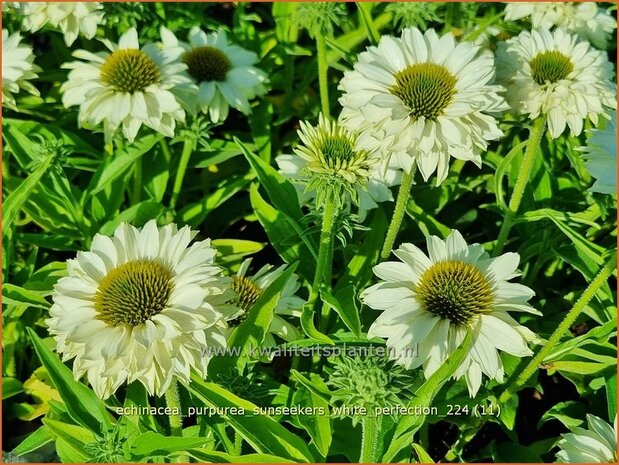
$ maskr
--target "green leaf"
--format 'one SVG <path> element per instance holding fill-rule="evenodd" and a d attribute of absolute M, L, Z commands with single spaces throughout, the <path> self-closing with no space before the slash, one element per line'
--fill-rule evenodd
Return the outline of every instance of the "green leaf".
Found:
<path fill-rule="evenodd" d="M 378 260 L 381 248 L 384 241 L 387 228 L 387 218 L 382 210 L 376 210 L 373 218 L 369 226 L 370 230 L 365 234 L 365 238 L 363 244 L 355 254 L 347 265 L 342 276 L 338 281 L 335 287 L 335 293 L 351 284 L 358 289 L 363 288 L 372 277 L 372 267 Z"/>
<path fill-rule="evenodd" d="M 2 303 L 5 305 L 25 305 L 32 307 L 46 309 L 50 308 L 50 303 L 42 296 L 40 292 L 26 289 L 6 282 L 2 287 Z"/>
<path fill-rule="evenodd" d="M 91 197 L 104 189 L 112 183 L 115 179 L 131 170 L 135 161 L 136 160 L 151 150 L 156 143 L 164 137 L 159 134 L 150 134 L 138 140 L 129 146 L 115 153 L 107 159 L 95 173 L 86 192 L 87 196 Z"/>
<path fill-rule="evenodd" d="M 419 407 L 420 410 L 431 405 L 433 399 L 443 385 L 455 372 L 465 358 L 469 350 L 471 344 L 472 336 L 469 330 L 466 336 L 461 344 L 432 376 L 415 392 L 415 396 L 408 404 L 409 408 Z M 391 462 L 400 451 L 411 446 L 412 438 L 414 434 L 424 422 L 424 416 L 417 416 L 411 415 L 403 417 L 397 425 L 393 440 L 388 450 L 384 455 L 382 459 L 383 462 Z"/>
<path fill-rule="evenodd" d="M 312 280 L 316 265 L 315 262 L 316 255 L 311 253 L 305 244 L 301 243 L 299 236 L 292 225 L 295 222 L 283 212 L 276 209 L 264 200 L 260 194 L 256 185 L 250 186 L 250 200 L 255 213 L 266 232 L 269 238 L 271 243 L 283 260 L 287 263 L 299 262 L 298 269 L 299 273 L 308 280 Z"/>
<path fill-rule="evenodd" d="M 49 167 L 53 160 L 53 156 L 48 156 L 21 184 L 6 197 L 3 204 L 2 230 L 7 231 L 12 225 L 13 221 L 28 199 Z"/>
<path fill-rule="evenodd" d="M 60 360 L 43 342 L 30 327 L 26 328 L 36 352 L 54 385 L 59 392 L 72 419 L 89 430 L 101 434 L 109 429 L 113 425 L 104 403 L 86 386 L 74 380 L 72 371 L 63 364 Z"/>
<path fill-rule="evenodd" d="M 355 287 L 350 285 L 338 291 L 334 297 L 328 290 L 324 289 L 321 290 L 321 296 L 324 303 L 335 310 L 348 328 L 357 336 L 361 336 L 361 324 L 359 316 L 359 311 L 356 305 L 357 299 Z"/>
<path fill-rule="evenodd" d="M 225 266 L 229 264 L 234 263 L 244 258 L 245 256 L 255 254 L 264 249 L 265 245 L 266 244 L 248 240 L 234 239 L 212 239 L 212 245 L 217 249 L 217 262 Z"/>
<path fill-rule="evenodd" d="M 124 222 L 133 224 L 135 226 L 142 226 L 151 219 L 155 219 L 159 217 L 164 210 L 164 206 L 161 203 L 152 201 L 144 201 L 130 207 L 114 217 L 100 228 L 99 233 L 111 236 L 119 225 Z"/>
<path fill-rule="evenodd" d="M 66 441 L 74 447 L 78 448 L 95 441 L 95 436 L 93 432 L 81 426 L 66 423 L 49 418 L 44 418 L 43 422 L 53 436 L 59 437 Z"/>
<path fill-rule="evenodd" d="M 608 418 L 612 419 L 617 416 L 617 373 L 613 373 L 606 381 L 606 390 L 608 410 Z"/>
<path fill-rule="evenodd" d="M 417 456 L 417 463 L 435 463 L 430 456 L 424 449 L 420 444 L 414 443 L 413 442 L 412 446 Z"/>
<path fill-rule="evenodd" d="M 24 391 L 23 385 L 21 381 L 15 378 L 9 377 L 2 377 L 2 400 L 7 399 Z"/>
<path fill-rule="evenodd" d="M 206 382 L 194 375 L 188 389 L 200 402 L 209 407 L 236 407 L 245 411 L 247 415 L 225 415 L 221 418 L 236 431 L 259 453 L 275 455 L 290 460 L 300 462 L 315 462 L 304 440 L 289 431 L 269 416 L 252 415 L 253 410 L 257 407 L 251 402 L 244 400 L 215 384 Z"/>
<path fill-rule="evenodd" d="M 227 344 L 229 348 L 233 348 L 240 347 L 241 349 L 237 355 L 220 356 L 211 362 L 210 369 L 221 373 L 224 367 L 236 364 L 241 372 L 248 358 L 246 355 L 252 347 L 256 348 L 261 346 L 272 322 L 275 308 L 279 301 L 282 292 L 286 284 L 294 272 L 296 265 L 290 266 L 262 292 L 252 307 L 248 310 L 246 319 L 234 330 L 228 339 Z"/>
<path fill-rule="evenodd" d="M 50 442 L 54 439 L 47 426 L 43 425 L 36 430 L 24 439 L 12 452 L 14 455 L 19 456 L 32 452 L 42 447 Z"/>
<path fill-rule="evenodd" d="M 191 437 L 173 437 L 165 436 L 159 433 L 148 431 L 137 437 L 131 447 L 132 458 L 139 460 L 154 456 L 166 456 L 174 452 L 183 452 L 189 449 L 204 446 L 205 443 L 209 442 L 209 438 Z"/>
<path fill-rule="evenodd" d="M 312 415 L 300 415 L 293 417 L 293 423 L 305 429 L 311 438 L 313 444 L 323 459 L 327 456 L 331 443 L 332 439 L 331 420 L 329 416 L 329 404 L 322 396 L 315 393 L 314 390 L 309 389 L 303 384 L 299 384 L 294 394 L 293 401 L 294 405 L 301 405 L 316 409 L 322 409 L 324 414 L 319 413 Z"/>
<path fill-rule="evenodd" d="M 204 449 L 192 449 L 187 452 L 201 463 L 285 463 L 297 463 L 295 461 L 268 454 L 250 454 L 238 456 L 216 451 Z"/>

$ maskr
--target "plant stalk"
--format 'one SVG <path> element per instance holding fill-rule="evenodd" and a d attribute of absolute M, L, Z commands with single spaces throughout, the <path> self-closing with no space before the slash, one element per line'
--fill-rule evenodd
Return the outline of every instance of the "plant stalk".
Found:
<path fill-rule="evenodd" d="M 182 412 L 178 388 L 178 384 L 176 380 L 173 380 L 165 394 L 166 405 L 172 410 L 170 411 L 178 410 L 181 414 L 170 413 L 169 418 L 171 436 L 182 436 Z"/>
<path fill-rule="evenodd" d="M 325 39 L 322 34 L 317 34 L 316 36 L 317 56 L 318 68 L 319 88 L 322 113 L 325 118 L 330 118 L 330 111 L 327 74 L 328 70 L 327 51 Z"/>
<path fill-rule="evenodd" d="M 182 186 L 183 181 L 193 149 L 193 141 L 187 140 L 183 144 L 183 149 L 174 181 L 173 190 L 170 202 L 170 209 L 174 209 L 176 205 Z"/>
<path fill-rule="evenodd" d="M 394 211 L 387 233 L 385 241 L 380 256 L 381 260 L 384 260 L 388 258 L 394 245 L 398 233 L 406 210 L 409 198 L 415 172 L 415 167 L 408 173 L 405 172 L 402 178 L 402 182 L 399 189 Z"/>
<path fill-rule="evenodd" d="M 527 145 L 515 186 L 510 199 L 505 217 L 502 224 L 494 250 L 494 255 L 496 256 L 502 253 L 506 241 L 513 225 L 513 221 L 518 211 L 526 186 L 528 182 L 535 159 L 535 156 L 538 150 L 543 136 L 545 132 L 546 120 L 546 116 L 540 116 L 534 122 L 532 127 Z"/>
<path fill-rule="evenodd" d="M 381 460 L 382 449 L 380 441 L 381 435 L 380 420 L 380 416 L 370 416 L 368 415 L 363 417 L 362 422 L 362 431 L 361 452 L 359 460 L 359 463 L 377 463 Z"/>

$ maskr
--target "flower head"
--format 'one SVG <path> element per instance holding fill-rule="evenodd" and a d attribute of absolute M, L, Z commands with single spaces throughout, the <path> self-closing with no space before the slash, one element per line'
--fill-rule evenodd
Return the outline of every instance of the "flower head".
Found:
<path fill-rule="evenodd" d="M 233 279 L 232 288 L 236 296 L 231 303 L 240 308 L 242 312 L 236 320 L 230 323 L 232 326 L 245 320 L 263 291 L 285 272 L 286 264 L 274 269 L 272 265 L 266 265 L 261 268 L 253 275 L 246 275 L 252 260 L 247 258 L 241 265 Z M 274 314 L 265 343 L 268 346 L 276 345 L 272 335 L 276 335 L 287 341 L 293 341 L 301 338 L 299 331 L 283 317 L 288 316 L 300 317 L 305 300 L 295 295 L 300 287 L 297 274 L 292 274 L 290 278 L 285 284 L 281 292 L 279 300 L 274 310 Z"/>
<path fill-rule="evenodd" d="M 229 42 L 224 31 L 207 34 L 198 27 L 193 27 L 188 35 L 189 43 L 180 42 L 172 32 L 166 29 L 162 29 L 162 41 L 165 49 L 177 49 L 181 51 L 181 60 L 187 66 L 187 70 L 194 83 L 199 87 L 195 97 L 197 106 L 204 113 L 208 113 L 213 122 L 221 122 L 227 118 L 230 106 L 247 115 L 251 113 L 250 100 L 266 92 L 265 84 L 267 79 L 263 71 L 253 66 L 258 60 L 256 54 Z"/>
<path fill-rule="evenodd" d="M 583 121 L 588 118 L 597 125 L 598 115 L 605 114 L 606 108 L 616 108 L 616 88 L 612 80 L 614 75 L 612 67 L 605 53 L 594 49 L 587 43 L 561 29 L 551 32 L 544 30 L 524 31 L 520 35 L 498 45 L 497 56 L 497 74 L 499 79 L 508 89 L 507 96 L 512 109 L 519 114 L 525 114 L 531 119 L 535 119 L 541 114 L 547 115 L 549 131 L 553 139 L 558 137 L 568 125 L 573 135 L 579 135 L 583 128 Z"/>
<path fill-rule="evenodd" d="M 391 156 L 401 168 L 410 173 L 415 164 L 426 181 L 436 171 L 438 185 L 447 177 L 450 156 L 459 159 L 472 161 L 481 167 L 481 152 L 487 148 L 489 140 L 497 139 L 502 136 L 495 119 L 489 114 L 507 108 L 498 93 L 502 88 L 490 84 L 494 74 L 493 55 L 469 43 L 456 44 L 454 36 L 450 33 L 440 37 L 431 29 L 422 34 L 417 28 L 404 29 L 401 38 L 382 36 L 379 45 L 361 53 L 353 71 L 346 72 L 339 86 L 344 93 L 340 100 L 343 107 L 340 123 L 351 130 L 363 130 L 367 128 L 377 128 L 384 131 L 387 143 L 381 144 L 381 152 L 386 156 Z"/>
<path fill-rule="evenodd" d="M 617 131 L 616 122 L 617 114 L 614 110 L 610 121 L 607 121 L 603 129 L 592 129 L 588 131 L 587 146 L 579 148 L 583 153 L 587 161 L 586 166 L 591 174 L 596 180 L 590 190 L 596 192 L 607 194 L 617 194 Z"/>
<path fill-rule="evenodd" d="M 616 27 L 616 20 L 605 9 L 598 7 L 596 2 L 519 2 L 517 3 L 508 3 L 505 8 L 505 19 L 509 21 L 530 17 L 533 28 L 544 29 L 548 30 L 555 26 L 560 27 L 569 32 L 575 33 L 599 48 L 606 48 L 608 39 Z"/>
<path fill-rule="evenodd" d="M 317 126 L 313 126 L 306 122 L 300 122 L 301 129 L 297 132 L 302 142 L 294 150 L 297 156 L 298 180 L 306 183 L 306 191 L 316 191 L 316 201 L 318 205 L 322 205 L 325 198 L 330 195 L 337 200 L 347 191 L 356 202 L 358 189 L 366 190 L 371 175 L 371 171 L 380 161 L 377 150 L 381 142 L 367 132 L 359 133 L 349 131 L 334 121 L 330 121 L 321 114 Z"/>
<path fill-rule="evenodd" d="M 62 66 L 71 70 L 68 79 L 61 87 L 65 107 L 80 105 L 79 124 L 95 127 L 102 122 L 107 141 L 120 128 L 127 139 L 132 142 L 135 138 L 141 126 L 145 125 L 169 137 L 173 137 L 176 121 L 184 121 L 185 113 L 179 101 L 184 101 L 189 93 L 193 92 L 194 87 L 185 71 L 186 66 L 177 61 L 175 56 L 162 50 L 154 44 L 148 44 L 140 49 L 136 29 L 131 29 L 122 35 L 117 45 L 106 40 L 102 41 L 111 52 L 92 53 L 85 50 L 78 50 L 73 53 L 75 57 L 85 60 L 67 63 Z"/>
<path fill-rule="evenodd" d="M 340 401 L 346 406 L 351 408 L 358 407 L 364 407 L 371 415 L 375 407 L 391 407 L 401 404 L 410 393 L 412 379 L 401 366 L 396 366 L 385 358 L 373 356 L 365 357 L 355 357 L 343 356 L 335 360 L 330 370 L 327 384 L 335 389 L 332 393 L 332 402 Z M 357 418 L 353 418 L 354 423 L 359 420 Z"/>
<path fill-rule="evenodd" d="M 98 24 L 102 21 L 103 17 L 102 7 L 101 3 L 95 2 L 24 2 L 21 6 L 20 10 L 24 17 L 23 22 L 23 28 L 32 32 L 37 31 L 47 24 L 60 29 L 64 35 L 64 39 L 67 46 L 71 46 L 80 34 L 91 40 L 95 36 Z"/>
<path fill-rule="evenodd" d="M 571 428 L 571 433 L 563 434 L 561 439 L 557 444 L 561 449 L 556 455 L 559 462 L 568 463 L 617 463 L 617 419 L 615 418 L 613 427 L 597 416 L 587 414 L 588 429 L 577 427 Z"/>
<path fill-rule="evenodd" d="M 295 9 L 294 20 L 299 26 L 308 30 L 310 36 L 315 37 L 320 34 L 327 36 L 333 35 L 334 26 L 338 26 L 346 16 L 346 10 L 343 3 L 330 1 L 326 2 L 313 2 L 300 2 L 295 5 Z"/>
<path fill-rule="evenodd" d="M 371 326 L 367 335 L 387 338 L 387 344 L 397 363 L 411 369 L 423 365 L 425 378 L 432 375 L 463 340 L 469 329 L 473 335 L 470 351 L 453 377 L 458 378 L 465 376 L 471 397 L 476 394 L 481 384 L 482 374 L 502 382 L 504 373 L 498 350 L 517 356 L 532 355 L 526 343 L 535 339 L 535 335 L 525 327 L 518 324 L 507 312 L 518 311 L 540 314 L 526 303 L 534 294 L 532 290 L 520 284 L 507 282 L 517 275 L 516 271 L 519 261 L 518 253 L 509 253 L 491 259 L 480 244 L 468 246 L 459 232 L 453 231 L 445 241 L 433 236 L 427 238 L 429 257 L 412 244 L 403 244 L 394 253 L 401 261 L 380 263 L 373 271 L 382 281 L 365 290 L 361 295 L 365 305 L 384 311 Z M 410 347 L 417 347 L 416 353 L 411 353 Z"/>
<path fill-rule="evenodd" d="M 21 88 L 34 95 L 39 95 L 38 90 L 27 80 L 38 78 L 36 72 L 41 70 L 34 63 L 34 55 L 30 46 L 20 44 L 21 38 L 20 34 L 16 33 L 9 36 L 8 30 L 2 29 L 2 101 L 3 105 L 12 108 L 16 108 L 15 103 L 15 99 L 12 94 L 18 93 Z"/>
<path fill-rule="evenodd" d="M 54 289 L 50 318 L 46 322 L 64 360 L 73 359 L 73 370 L 76 380 L 85 375 L 98 396 L 105 399 L 114 393 L 124 382 L 140 381 L 151 395 L 162 395 L 175 377 L 188 383 L 192 368 L 204 377 L 210 357 L 203 349 L 208 346 L 225 347 L 226 343 L 223 333 L 227 321 L 236 317 L 239 309 L 226 303 L 233 298 L 232 280 L 223 276 L 221 269 L 214 265 L 215 251 L 208 239 L 188 246 L 195 235 L 187 226 L 179 230 L 174 224 L 159 228 L 153 219 L 140 230 L 123 222 L 111 237 L 96 234 L 90 251 L 78 253 L 76 259 L 68 260 L 68 276 L 60 279 Z"/>

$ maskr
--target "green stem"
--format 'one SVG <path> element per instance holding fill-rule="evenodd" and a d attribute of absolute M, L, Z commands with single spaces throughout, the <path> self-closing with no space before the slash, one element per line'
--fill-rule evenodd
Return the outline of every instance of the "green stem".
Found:
<path fill-rule="evenodd" d="M 171 436 L 182 436 L 182 412 L 177 381 L 173 380 L 165 394 L 166 405 L 173 411 L 178 410 L 181 414 L 170 413 L 169 417 Z"/>
<path fill-rule="evenodd" d="M 378 463 L 381 457 L 382 449 L 380 442 L 381 433 L 380 428 L 380 417 L 367 415 L 362 418 L 362 433 L 361 450 L 359 463 Z"/>
<path fill-rule="evenodd" d="M 401 225 L 408 202 L 415 172 L 414 167 L 410 173 L 404 173 L 398 194 L 392 219 L 388 229 L 385 241 L 380 256 L 383 261 L 388 258 L 391 252 Z"/>
<path fill-rule="evenodd" d="M 319 85 L 320 97 L 323 117 L 330 118 L 330 111 L 328 87 L 328 81 L 327 77 L 328 69 L 327 52 L 325 39 L 322 34 L 317 34 L 316 37 L 317 54 Z"/>
<path fill-rule="evenodd" d="M 380 40 L 380 34 L 373 20 L 371 12 L 372 6 L 371 4 L 360 2 L 356 2 L 357 7 L 361 15 L 362 20 L 364 24 L 368 37 L 374 45 L 378 44 Z"/>
<path fill-rule="evenodd" d="M 333 234 L 333 228 L 337 214 L 337 207 L 332 196 L 328 196 L 325 205 L 323 212 L 323 217 L 319 245 L 319 250 L 316 269 L 312 287 L 312 294 L 317 296 L 319 288 L 323 284 L 326 272 L 331 265 L 330 260 L 330 253 Z"/>
<path fill-rule="evenodd" d="M 546 116 L 540 116 L 535 120 L 530 132 L 529 140 L 528 142 L 514 189 L 508 205 L 508 209 L 504 218 L 494 250 L 494 256 L 501 254 L 519 208 L 535 160 L 535 156 L 539 147 L 545 131 L 546 121 Z"/>
<path fill-rule="evenodd" d="M 332 257 L 331 253 L 333 233 L 333 228 L 338 212 L 337 206 L 334 200 L 334 196 L 330 195 L 325 202 L 319 245 L 319 250 L 315 274 L 308 302 L 306 306 L 312 313 L 312 319 L 315 312 L 320 311 L 316 306 L 318 299 L 320 287 L 323 283 L 331 284 L 326 280 L 327 272 L 331 266 Z M 323 330 L 328 321 L 328 309 L 325 309 L 325 314 L 320 317 L 319 325 Z"/>
<path fill-rule="evenodd" d="M 138 157 L 135 163 L 134 172 L 133 198 L 133 203 L 136 204 L 140 202 L 142 187 L 142 175 L 143 171 L 142 162 L 142 158 Z"/>
<path fill-rule="evenodd" d="M 541 349 L 533 358 L 526 367 L 516 379 L 499 397 L 499 404 L 508 400 L 511 396 L 519 387 L 523 386 L 538 368 L 556 345 L 573 324 L 582 311 L 599 289 L 608 279 L 617 266 L 617 258 L 616 251 L 614 251 L 608 261 L 585 290 L 581 296 Z"/>
<path fill-rule="evenodd" d="M 170 202 L 170 208 L 173 209 L 175 208 L 182 186 L 183 180 L 188 166 L 189 160 L 193 151 L 193 141 L 187 140 L 184 143 L 183 149 L 176 174 L 175 181 L 174 180 L 173 190 Z"/>

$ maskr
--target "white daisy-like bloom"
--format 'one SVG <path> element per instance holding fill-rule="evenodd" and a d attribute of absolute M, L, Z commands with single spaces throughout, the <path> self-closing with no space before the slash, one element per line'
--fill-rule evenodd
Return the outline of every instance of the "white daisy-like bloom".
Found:
<path fill-rule="evenodd" d="M 188 73 L 197 85 L 199 90 L 194 98 L 197 106 L 203 113 L 208 114 L 213 122 L 221 122 L 227 118 L 231 106 L 246 115 L 251 113 L 250 100 L 267 92 L 265 86 L 267 79 L 266 74 L 254 66 L 259 61 L 256 54 L 241 47 L 230 43 L 224 31 L 216 32 L 207 34 L 198 27 L 194 27 L 190 30 L 188 38 L 189 43 L 179 41 L 169 29 L 162 30 L 162 41 L 165 49 L 181 49 L 181 61 L 187 65 Z"/>
<path fill-rule="evenodd" d="M 618 458 L 617 453 L 617 420 L 616 416 L 612 426 L 602 419 L 591 414 L 587 414 L 587 420 L 589 429 L 578 427 L 571 428 L 571 433 L 563 434 L 561 439 L 557 444 L 561 449 L 556 455 L 558 461 L 562 463 L 617 463 Z"/>
<path fill-rule="evenodd" d="M 382 201 L 391 195 L 384 183 L 372 182 L 372 174 L 380 168 L 381 160 L 379 150 L 381 143 L 378 137 L 378 133 L 349 131 L 337 122 L 327 119 L 320 113 L 318 125 L 314 126 L 305 121 L 301 121 L 298 133 L 301 143 L 295 147 L 293 155 L 280 155 L 275 159 L 282 173 L 299 186 L 304 186 L 304 191 L 301 195 L 301 199 L 308 199 L 316 197 L 317 204 L 321 206 L 327 196 L 342 195 L 358 204 L 361 202 L 375 205 L 375 201 Z M 337 197 L 336 201 L 340 202 L 344 199 Z M 371 194 L 368 188 L 372 185 Z"/>
<path fill-rule="evenodd" d="M 34 63 L 34 56 L 31 46 L 20 44 L 21 38 L 20 33 L 9 34 L 7 30 L 3 28 L 2 33 L 2 105 L 11 108 L 16 109 L 15 100 L 13 94 L 17 94 L 21 88 L 36 96 L 40 95 L 35 86 L 31 84 L 28 80 L 38 78 L 36 72 L 41 70 Z"/>
<path fill-rule="evenodd" d="M 608 109 L 616 108 L 616 85 L 613 81 L 614 73 L 606 53 L 592 48 L 589 43 L 561 29 L 552 32 L 542 29 L 531 31 L 525 31 L 516 37 L 498 44 L 497 55 L 497 76 L 507 89 L 507 99 L 514 111 L 534 119 L 541 115 L 547 115 L 549 132 L 553 138 L 559 137 L 568 125 L 573 135 L 578 135 L 582 132 L 584 120 L 588 118 L 596 125 L 600 114 L 605 115 Z"/>
<path fill-rule="evenodd" d="M 98 396 L 104 399 L 110 396 L 124 383 L 139 381 L 151 395 L 163 396 L 174 378 L 187 383 L 192 369 L 204 377 L 212 354 L 206 349 L 212 348 L 224 351 L 226 321 L 238 317 L 238 309 L 226 303 L 234 297 L 231 278 L 224 276 L 222 270 L 214 264 L 216 252 L 208 239 L 189 245 L 196 233 L 186 226 L 180 229 L 172 224 L 159 229 L 153 219 L 140 230 L 123 222 L 111 237 L 96 234 L 89 252 L 78 252 L 76 259 L 67 262 L 68 277 L 61 278 L 54 288 L 50 317 L 46 322 L 64 361 L 73 359 L 73 373 L 77 380 L 85 376 Z"/>
<path fill-rule="evenodd" d="M 515 253 L 507 253 L 491 259 L 480 244 L 468 245 L 458 231 L 453 231 L 445 241 L 433 236 L 427 237 L 428 257 L 416 246 L 406 243 L 393 252 L 400 261 L 384 262 L 374 267 L 373 271 L 382 281 L 366 289 L 361 295 L 363 302 L 371 308 L 383 311 L 369 329 L 368 337 L 385 337 L 390 357 L 409 370 L 422 366 L 426 378 L 430 377 L 456 349 L 460 345 L 468 331 L 472 331 L 472 341 L 468 354 L 453 376 L 457 379 L 465 377 L 470 395 L 474 397 L 482 383 L 482 374 L 499 382 L 503 381 L 504 371 L 498 351 L 503 351 L 515 356 L 524 357 L 533 355 L 526 342 L 537 340 L 535 334 L 512 318 L 508 312 L 514 311 L 541 314 L 526 302 L 535 294 L 531 289 L 521 284 L 508 282 L 516 276 L 520 257 Z"/>
<path fill-rule="evenodd" d="M 617 26 L 615 18 L 606 10 L 600 7 L 594 2 L 520 2 L 516 3 L 508 3 L 505 8 L 505 20 L 512 21 L 530 17 L 532 28 L 550 29 L 556 26 L 579 35 L 599 48 L 606 48 L 609 37 Z"/>
<path fill-rule="evenodd" d="M 431 28 L 423 34 L 416 27 L 403 30 L 401 37 L 383 36 L 377 46 L 372 46 L 360 54 L 354 70 L 346 72 L 339 87 L 344 93 L 340 99 L 343 109 L 339 121 L 350 130 L 379 129 L 394 140 L 390 146 L 383 144 L 383 155 L 395 158 L 398 166 L 410 173 L 416 164 L 426 182 L 433 173 L 437 172 L 437 185 L 447 177 L 450 156 L 463 160 L 470 160 L 481 167 L 481 154 L 488 146 L 488 141 L 500 138 L 502 134 L 492 114 L 508 108 L 499 93 L 503 88 L 491 84 L 494 76 L 494 60 L 492 54 L 469 42 L 457 43 L 451 32 L 441 37 Z"/>
<path fill-rule="evenodd" d="M 37 31 L 47 24 L 59 29 L 63 33 L 66 46 L 71 46 L 80 34 L 91 40 L 96 34 L 97 27 L 103 19 L 102 4 L 97 2 L 25 2 L 20 5 L 20 11 L 23 16 L 22 27 L 32 32 Z"/>
<path fill-rule="evenodd" d="M 401 184 L 402 172 L 398 167 L 390 165 L 386 159 L 370 167 L 370 173 L 365 186 L 355 185 L 356 196 L 358 204 L 358 218 L 361 222 L 365 220 L 369 211 L 378 207 L 378 203 L 394 200 L 390 187 Z M 292 182 L 297 192 L 300 205 L 309 205 L 314 199 L 316 195 L 316 190 L 306 188 L 311 179 L 304 170 L 306 160 L 294 154 L 283 154 L 274 158 L 279 170 L 284 177 Z"/>
<path fill-rule="evenodd" d="M 586 159 L 586 166 L 591 174 L 596 180 L 589 191 L 607 194 L 617 194 L 617 129 L 616 122 L 617 114 L 615 110 L 612 115 L 611 120 L 606 122 L 604 129 L 592 129 L 588 131 L 587 145 L 578 149 L 583 152 Z"/>
<path fill-rule="evenodd" d="M 286 264 L 274 269 L 272 265 L 265 265 L 254 274 L 248 277 L 247 273 L 252 260 L 247 258 L 233 277 L 233 289 L 237 296 L 231 303 L 239 308 L 244 312 L 234 321 L 230 323 L 230 327 L 239 324 L 246 319 L 253 306 L 264 291 L 268 287 L 286 271 Z M 300 339 L 301 335 L 296 327 L 286 320 L 284 316 L 300 317 L 305 300 L 295 294 L 301 288 L 297 274 L 292 274 L 282 289 L 279 300 L 274 310 L 273 320 L 265 337 L 264 346 L 275 346 L 276 342 L 273 336 L 278 336 L 288 342 Z"/>
<path fill-rule="evenodd" d="M 73 53 L 75 57 L 86 61 L 76 61 L 64 64 L 63 67 L 70 69 L 68 80 L 60 86 L 65 107 L 80 105 L 78 120 L 81 125 L 94 128 L 103 122 L 105 136 L 108 141 L 120 127 L 126 139 L 130 142 L 134 140 L 141 126 L 145 125 L 168 137 L 173 137 L 177 121 L 185 121 L 185 112 L 181 105 L 195 88 L 186 72 L 186 66 L 178 61 L 174 53 L 167 53 L 155 44 L 148 44 L 140 48 L 136 30 L 132 28 L 121 36 L 117 45 L 107 40 L 101 40 L 110 51 L 94 53 L 84 50 L 78 50 Z"/>

